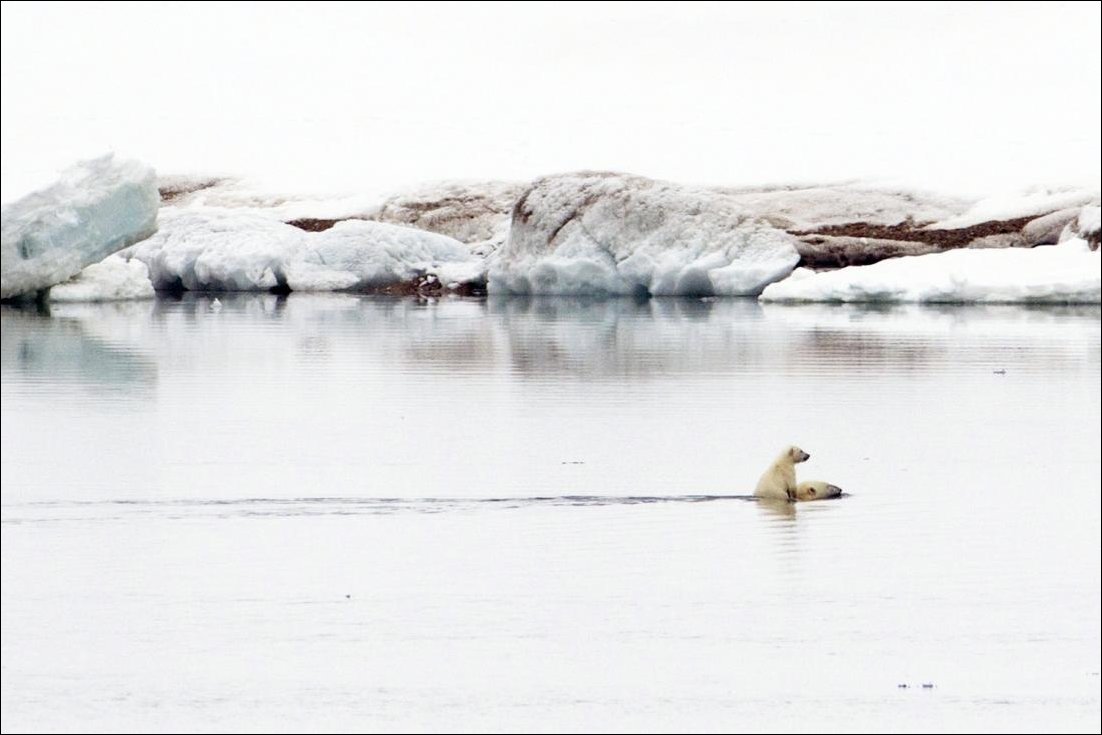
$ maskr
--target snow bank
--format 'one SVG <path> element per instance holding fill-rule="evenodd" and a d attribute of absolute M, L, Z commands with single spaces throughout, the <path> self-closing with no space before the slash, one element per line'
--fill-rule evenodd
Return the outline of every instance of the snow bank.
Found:
<path fill-rule="evenodd" d="M 322 232 L 308 232 L 250 211 L 187 210 L 165 210 L 159 233 L 128 251 L 128 255 L 147 264 L 156 288 L 225 291 L 260 291 L 281 288 L 309 291 L 362 290 L 411 280 L 425 274 L 434 274 L 444 282 L 480 279 L 482 267 L 462 243 L 441 235 L 384 223 L 355 220 L 343 221 Z"/>
<path fill-rule="evenodd" d="M 153 169 L 135 161 L 120 160 L 107 156 L 79 163 L 62 173 L 58 182 L 3 207 L 0 246 L 0 299 L 32 294 L 73 277 L 84 268 L 127 246 L 148 237 L 155 232 L 159 200 Z"/>
<path fill-rule="evenodd" d="M 493 293 L 576 295 L 738 295 L 759 293 L 765 285 L 790 273 L 799 259 L 792 236 L 756 218 L 728 194 L 620 174 L 582 172 L 538 179 L 522 194 L 514 207 L 509 237 L 490 265 L 489 290 Z"/>
<path fill-rule="evenodd" d="M 50 288 L 49 297 L 50 302 L 89 302 L 131 300 L 155 297 L 155 291 L 151 282 L 147 266 L 138 260 L 127 260 L 117 254 L 113 254 L 99 263 L 90 265 L 74 278 Z"/>
<path fill-rule="evenodd" d="M 949 303 L 981 302 L 986 303 L 1099 303 L 1102 299 L 1102 271 L 1099 252 L 1091 252 L 1085 240 L 1076 238 L 1055 246 L 1043 246 L 1031 249 L 962 249 L 933 254 L 885 260 L 871 265 L 850 267 L 819 273 L 800 268 L 787 279 L 767 287 L 759 298 L 764 301 L 900 302 Z"/>

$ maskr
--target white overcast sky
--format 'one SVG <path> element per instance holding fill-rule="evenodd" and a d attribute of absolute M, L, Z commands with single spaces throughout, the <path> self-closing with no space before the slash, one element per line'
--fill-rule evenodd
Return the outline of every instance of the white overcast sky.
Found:
<path fill-rule="evenodd" d="M 110 150 L 147 160 L 163 173 L 231 172 L 298 191 L 385 190 L 437 178 L 522 178 L 580 168 L 611 169 L 688 182 L 733 183 L 830 180 L 871 177 L 954 191 L 1002 190 L 1033 184 L 1098 184 L 1100 177 L 1100 3 L 875 4 L 871 3 L 607 4 L 346 4 L 6 3 L 2 4 L 2 159 L 5 201 L 75 160 Z"/>

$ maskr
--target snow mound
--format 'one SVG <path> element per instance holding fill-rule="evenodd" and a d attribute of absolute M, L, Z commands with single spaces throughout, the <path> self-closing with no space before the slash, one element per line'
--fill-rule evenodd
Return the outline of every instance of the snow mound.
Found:
<path fill-rule="evenodd" d="M 99 263 L 90 265 L 74 278 L 50 288 L 49 297 L 50 302 L 91 302 L 145 299 L 154 297 L 155 293 L 146 265 L 138 260 L 127 260 L 117 254 L 112 254 Z"/>
<path fill-rule="evenodd" d="M 31 294 L 67 280 L 89 265 L 100 261 L 110 254 L 148 237 L 155 232 L 159 201 L 154 171 L 143 163 L 106 156 L 79 163 L 63 172 L 59 180 L 49 187 L 32 193 L 2 208 L 0 299 Z"/>
<path fill-rule="evenodd" d="M 767 287 L 759 298 L 764 301 L 827 302 L 1012 303 L 1100 303 L 1102 299 L 1102 271 L 1099 252 L 1091 252 L 1085 240 L 1076 238 L 1055 246 L 1041 246 L 1036 248 L 974 249 L 953 250 L 940 253 L 891 259 L 872 264 L 816 273 L 800 268 L 787 279 Z"/>
<path fill-rule="evenodd" d="M 294 291 L 360 290 L 411 281 L 427 273 L 435 274 L 443 282 L 472 280 L 480 275 L 481 266 L 462 243 L 450 237 L 411 228 L 371 221 L 349 220 L 335 224 L 331 229 L 316 233 L 303 233 L 303 246 L 284 266 L 287 284 Z"/>
<path fill-rule="evenodd" d="M 360 290 L 408 281 L 429 272 L 442 280 L 467 282 L 481 277 L 481 264 L 462 243 L 442 235 L 378 222 L 355 220 L 340 222 L 323 232 L 309 232 L 250 211 L 186 209 L 164 212 L 159 233 L 128 251 L 129 256 L 147 264 L 155 288 L 222 291 L 259 291 L 282 289 L 313 291 Z"/>
<path fill-rule="evenodd" d="M 281 266 L 297 252 L 305 235 L 302 231 L 273 219 L 249 212 L 226 213 L 215 210 L 166 210 L 162 212 L 159 231 L 152 237 L 127 251 L 129 256 L 147 264 L 154 285 L 158 290 L 182 288 L 189 290 L 267 290 L 278 286 Z"/>
<path fill-rule="evenodd" d="M 547 177 L 534 182 L 520 197 L 514 207 L 509 238 L 492 260 L 489 275 L 489 292 L 558 295 L 757 295 L 766 284 L 788 275 L 799 260 L 793 237 L 757 218 L 728 194 L 621 174 L 584 172 Z"/>

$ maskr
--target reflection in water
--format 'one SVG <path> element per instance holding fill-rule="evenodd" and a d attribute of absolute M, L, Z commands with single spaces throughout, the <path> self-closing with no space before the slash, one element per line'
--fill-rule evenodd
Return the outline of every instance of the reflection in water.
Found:
<path fill-rule="evenodd" d="M 111 338 L 98 336 L 85 319 L 62 316 L 51 316 L 49 312 L 17 307 L 2 306 L 0 310 L 2 325 L 0 340 L 0 369 L 3 373 L 18 372 L 21 378 L 35 384 L 47 385 L 57 381 L 94 391 L 111 391 L 123 395 L 133 391 L 135 399 L 146 400 L 145 394 L 155 386 L 157 378 L 156 358 L 144 354 L 142 349 Z M 144 314 L 123 308 L 121 318 L 128 320 L 142 319 Z M 95 318 L 110 313 L 119 314 L 119 309 L 98 309 Z"/>
<path fill-rule="evenodd" d="M 1029 351 L 1031 367 L 1042 369 L 1100 361 L 1098 351 L 1084 348 L 1083 338 L 1099 334 L 1099 310 L 1095 307 L 812 305 L 761 305 L 750 299 L 561 299 L 509 298 L 441 303 L 334 295 L 221 294 L 217 310 L 211 297 L 197 296 L 135 304 L 73 304 L 53 307 L 53 318 L 4 307 L 4 367 L 32 370 L 55 359 L 45 354 L 54 350 L 60 365 L 67 360 L 91 380 L 110 382 L 140 379 L 174 347 L 186 333 L 196 330 L 210 337 L 190 361 L 199 364 L 216 355 L 207 353 L 255 342 L 274 355 L 289 348 L 313 359 L 364 348 L 365 340 L 390 359 L 398 355 L 414 366 L 447 370 L 485 370 L 507 367 L 519 375 L 596 379 L 687 373 L 785 370 L 786 366 L 851 363 L 917 371 L 942 362 L 962 337 L 975 343 L 985 362 L 998 363 L 1002 356 L 1021 357 L 1021 340 L 1044 341 L 1046 349 Z M 223 344 L 218 336 L 227 329 L 248 322 L 248 331 Z"/>
<path fill-rule="evenodd" d="M 768 499 L 758 500 L 758 506 L 764 514 L 773 518 L 787 520 L 795 520 L 796 516 L 797 508 L 796 504 L 783 501 Z"/>

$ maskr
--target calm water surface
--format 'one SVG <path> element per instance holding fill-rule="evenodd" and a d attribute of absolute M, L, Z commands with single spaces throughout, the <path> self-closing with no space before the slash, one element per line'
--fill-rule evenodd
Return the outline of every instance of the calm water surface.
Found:
<path fill-rule="evenodd" d="M 785 307 L 741 301 L 453 301 L 438 303 L 295 295 L 67 306 L 47 315 L 2 310 L 2 718 L 4 731 L 23 730 L 595 730 L 1100 730 L 1100 313 L 1098 309 Z M 851 494 L 840 500 L 778 508 L 744 499 L 774 454 L 791 442 L 812 454 L 799 477 L 834 482 Z"/>

